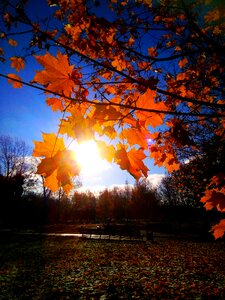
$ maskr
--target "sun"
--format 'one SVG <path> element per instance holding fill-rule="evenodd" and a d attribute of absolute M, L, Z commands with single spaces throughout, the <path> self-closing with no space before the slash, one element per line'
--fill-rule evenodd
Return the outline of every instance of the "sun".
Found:
<path fill-rule="evenodd" d="M 107 163 L 100 156 L 98 148 L 96 142 L 94 140 L 90 140 L 79 143 L 72 142 L 68 149 L 74 151 L 74 154 L 75 158 L 81 169 L 81 173 L 84 175 L 94 175 L 106 169 L 107 167 Z"/>

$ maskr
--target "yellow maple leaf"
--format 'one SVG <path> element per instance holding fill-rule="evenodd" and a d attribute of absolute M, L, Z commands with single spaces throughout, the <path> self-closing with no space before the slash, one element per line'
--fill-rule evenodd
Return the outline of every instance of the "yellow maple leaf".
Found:
<path fill-rule="evenodd" d="M 65 149 L 63 138 L 58 138 L 54 133 L 50 134 L 43 133 L 42 135 L 43 139 L 43 142 L 38 142 L 34 141 L 35 147 L 32 155 L 38 157 L 43 157 L 50 158 L 54 156 L 58 151 L 61 151 Z"/>
<path fill-rule="evenodd" d="M 24 69 L 24 59 L 21 57 L 14 57 L 16 56 L 10 58 L 11 62 L 11 67 L 16 69 L 17 72 L 21 71 L 20 70 L 20 69 Z"/>
<path fill-rule="evenodd" d="M 7 77 L 11 77 L 9 78 L 8 79 L 8 83 L 12 83 L 13 87 L 16 88 L 22 88 L 22 83 L 18 81 L 21 81 L 21 79 L 18 75 L 11 73 L 7 75 L 9 76 Z"/>
<path fill-rule="evenodd" d="M 64 55 L 60 52 L 57 53 L 56 58 L 47 52 L 44 56 L 35 56 L 37 61 L 45 68 L 41 71 L 37 71 L 33 81 L 45 86 L 45 87 L 53 92 L 60 93 L 64 94 L 65 96 L 70 97 L 75 87 L 75 83 L 72 78 L 72 74 L 74 67 L 73 65 L 69 65 L 68 59 L 67 55 Z"/>
<path fill-rule="evenodd" d="M 115 153 L 115 149 L 111 144 L 110 146 L 105 143 L 106 142 L 100 141 L 96 141 L 97 146 L 99 150 L 100 155 L 102 158 L 108 160 L 106 161 L 112 162 L 114 158 Z"/>
<path fill-rule="evenodd" d="M 58 191 L 60 187 L 59 184 L 58 180 L 57 179 L 57 170 L 55 169 L 52 174 L 47 177 L 45 177 L 44 184 L 44 186 L 48 188 L 53 192 L 54 192 Z M 39 171 L 38 174 L 40 174 Z"/>
<path fill-rule="evenodd" d="M 96 121 L 94 119 L 86 118 L 82 115 L 82 114 L 78 113 L 67 117 L 67 120 L 62 120 L 60 128 L 60 133 L 62 134 L 66 134 L 74 139 L 76 138 L 78 141 L 87 140 L 93 139 L 94 135 L 94 132 L 93 127 Z"/>
<path fill-rule="evenodd" d="M 102 134 L 104 134 L 110 138 L 112 140 L 116 138 L 117 134 L 117 133 L 114 127 L 109 125 L 110 126 L 106 125 L 108 126 L 104 126 L 104 128 L 102 130 Z"/>

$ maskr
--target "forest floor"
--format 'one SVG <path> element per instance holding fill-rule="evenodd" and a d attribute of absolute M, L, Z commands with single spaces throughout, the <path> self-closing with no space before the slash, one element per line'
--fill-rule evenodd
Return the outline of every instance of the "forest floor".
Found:
<path fill-rule="evenodd" d="M 72 237 L 33 235 L 20 235 L 0 234 L 0 300 L 44 299 L 61 299 L 98 299 L 102 300 L 111 299 L 219 299 L 225 299 L 225 247 L 224 242 L 205 242 L 165 239 L 154 242 L 133 242 L 94 240 L 85 240 Z"/>

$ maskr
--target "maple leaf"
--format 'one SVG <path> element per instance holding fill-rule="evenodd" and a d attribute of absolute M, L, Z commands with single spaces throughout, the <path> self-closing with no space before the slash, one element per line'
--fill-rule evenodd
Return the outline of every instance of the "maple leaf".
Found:
<path fill-rule="evenodd" d="M 131 145 L 138 145 L 142 148 L 147 150 L 148 148 L 148 140 L 150 136 L 148 131 L 143 127 L 138 127 L 140 128 L 128 128 L 123 130 L 120 135 L 122 138 L 126 138 L 130 146 Z"/>
<path fill-rule="evenodd" d="M 33 81 L 45 86 L 45 87 L 53 92 L 59 93 L 63 93 L 65 96 L 70 97 L 72 92 L 75 87 L 75 83 L 72 78 L 72 74 L 74 66 L 69 64 L 67 55 L 64 55 L 60 52 L 57 53 L 56 58 L 47 52 L 44 56 L 35 56 L 37 61 L 42 65 L 45 69 L 41 71 L 37 71 L 34 77 Z"/>
<path fill-rule="evenodd" d="M 104 126 L 103 131 L 102 129 L 102 133 L 109 137 L 111 139 L 112 139 L 116 138 L 117 134 L 116 130 L 111 126 Z"/>
<path fill-rule="evenodd" d="M 45 156 L 46 158 L 50 158 L 54 156 L 58 151 L 61 151 L 65 149 L 63 138 L 59 138 L 53 133 L 49 134 L 43 133 L 42 132 L 43 142 L 38 142 L 34 141 L 35 147 L 32 155 L 37 157 L 41 157 Z"/>
<path fill-rule="evenodd" d="M 118 70 L 119 71 L 121 71 L 127 68 L 127 63 L 122 56 L 120 57 L 116 57 L 112 62 L 112 66 Z"/>
<path fill-rule="evenodd" d="M 179 169 L 179 164 L 178 160 L 170 147 L 164 146 L 158 146 L 152 145 L 150 148 L 150 157 L 154 159 L 155 161 L 155 165 L 161 166 L 165 166 L 169 172 L 175 171 Z"/>
<path fill-rule="evenodd" d="M 148 47 L 148 52 L 149 56 L 154 57 L 156 57 L 157 54 L 156 49 L 155 47 L 150 47 L 149 49 Z"/>
<path fill-rule="evenodd" d="M 205 191 L 205 195 L 202 197 L 200 201 L 203 203 L 205 203 L 204 208 L 205 206 L 206 210 L 210 210 L 214 208 L 212 207 L 216 207 L 218 211 L 225 212 L 225 188 L 220 189 L 222 190 L 217 189 L 207 190 Z"/>
<path fill-rule="evenodd" d="M 215 239 L 222 238 L 225 232 L 225 219 L 221 219 L 219 223 L 213 226 L 212 227 L 211 231 L 213 231 L 213 236 L 214 234 Z"/>
<path fill-rule="evenodd" d="M 102 121 L 103 122 L 107 120 L 116 120 L 120 118 L 121 116 L 121 114 L 116 108 L 109 105 L 110 106 L 101 107 L 103 106 L 95 106 L 95 111 L 92 117 L 100 122 Z"/>
<path fill-rule="evenodd" d="M 155 90 L 151 90 L 148 88 L 145 93 L 140 96 L 139 97 L 136 102 L 136 106 L 139 107 L 146 109 L 153 109 L 162 111 L 166 110 L 166 106 L 163 102 L 155 103 L 156 92 Z M 146 125 L 150 125 L 154 127 L 161 125 L 163 122 L 163 113 L 154 113 L 142 111 L 136 111 L 136 115 L 139 120 L 144 120 L 146 123 Z"/>
<path fill-rule="evenodd" d="M 174 138 L 177 144 L 184 146 L 190 145 L 194 145 L 194 143 L 191 139 L 189 135 L 189 132 L 186 125 L 185 127 L 181 122 L 177 121 L 173 122 L 172 121 L 171 131 L 170 129 L 172 137 Z"/>
<path fill-rule="evenodd" d="M 21 57 L 12 57 L 10 58 L 11 62 L 11 67 L 16 69 L 17 73 L 18 71 L 19 73 L 20 69 L 24 69 L 24 59 Z"/>
<path fill-rule="evenodd" d="M 204 18 L 206 22 L 210 23 L 211 22 L 219 20 L 220 16 L 222 16 L 222 13 L 220 12 L 218 7 L 217 6 L 214 10 L 207 12 L 207 13 Z"/>
<path fill-rule="evenodd" d="M 11 46 L 16 47 L 18 45 L 17 41 L 13 40 L 14 39 L 9 39 L 8 42 Z"/>
<path fill-rule="evenodd" d="M 120 166 L 122 170 L 126 170 L 137 180 L 144 176 L 147 177 L 148 168 L 147 168 L 143 162 L 143 159 L 147 158 L 146 157 L 146 156 L 141 148 L 137 149 L 133 148 L 129 151 L 126 151 L 125 147 L 120 145 L 118 150 L 116 151 L 115 156 L 115 160 Z"/>
<path fill-rule="evenodd" d="M 225 183 L 225 174 L 223 173 L 218 173 L 218 174 L 212 177 L 210 182 L 208 186 L 209 189 L 214 188 L 218 188 L 220 189 Z"/>
<path fill-rule="evenodd" d="M 21 81 L 21 79 L 18 75 L 11 73 L 7 75 L 9 76 L 8 77 L 11 77 L 9 78 L 8 78 L 8 82 L 11 83 L 12 83 L 13 87 L 16 88 L 22 88 L 22 83 L 17 81 L 14 81 L 17 80 Z M 12 79 L 16 79 L 14 80 Z"/>
<path fill-rule="evenodd" d="M 73 40 L 76 40 L 79 36 L 81 34 L 82 30 L 79 26 L 72 26 L 69 24 L 68 24 L 64 27 L 67 33 L 72 36 Z"/>
<path fill-rule="evenodd" d="M 45 183 L 44 181 L 45 186 L 49 188 L 55 192 L 61 187 L 68 193 L 72 189 L 73 185 L 70 177 L 79 176 L 80 170 L 79 166 L 74 157 L 74 152 L 66 149 L 62 151 L 58 151 L 54 156 L 44 158 L 38 166 L 37 173 L 45 177 Z"/>
<path fill-rule="evenodd" d="M 3 48 L 0 47 L 0 55 L 3 56 L 4 56 L 4 52 Z"/>
<path fill-rule="evenodd" d="M 176 78 L 178 81 L 182 81 L 186 79 L 189 79 L 189 77 L 187 73 L 183 72 L 181 73 L 179 73 Z"/>
<path fill-rule="evenodd" d="M 111 71 L 106 70 L 106 72 L 105 70 L 102 74 L 101 72 L 101 75 L 104 79 L 109 80 L 112 78 L 113 74 L 113 72 Z"/>
<path fill-rule="evenodd" d="M 57 170 L 55 169 L 52 173 L 52 174 L 47 177 L 44 178 L 44 186 L 48 188 L 52 191 L 54 192 L 58 191 L 60 187 L 59 184 L 57 177 Z M 39 172 L 37 171 L 38 174 L 41 174 L 41 169 Z M 46 173 L 42 173 L 44 174 Z M 45 175 L 41 175 L 43 176 Z"/>
<path fill-rule="evenodd" d="M 115 148 L 111 145 L 107 145 L 105 142 L 101 141 L 96 141 L 97 146 L 99 150 L 100 156 L 104 159 L 105 159 L 110 162 L 112 162 L 114 158 L 115 152 Z"/>
<path fill-rule="evenodd" d="M 185 59 L 180 60 L 178 64 L 181 69 L 185 67 L 186 66 L 188 62 L 187 58 L 183 58 Z"/>
<path fill-rule="evenodd" d="M 60 134 L 66 134 L 71 137 L 75 139 L 75 137 L 78 141 L 87 140 L 93 139 L 94 135 L 93 125 L 94 126 L 96 121 L 94 119 L 86 118 L 80 113 L 75 111 L 72 115 L 67 117 L 67 120 L 62 120 L 60 128 Z"/>
<path fill-rule="evenodd" d="M 58 98 L 47 98 L 46 101 L 47 105 L 52 107 L 52 110 L 55 111 L 63 111 L 64 109 L 64 107 L 62 103 L 62 100 Z"/>

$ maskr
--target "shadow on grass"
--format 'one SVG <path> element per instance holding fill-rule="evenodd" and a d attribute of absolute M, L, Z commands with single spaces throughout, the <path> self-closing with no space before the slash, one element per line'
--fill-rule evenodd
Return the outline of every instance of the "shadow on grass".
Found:
<path fill-rule="evenodd" d="M 225 299 L 225 248 L 223 243 L 198 243 L 186 241 L 164 240 L 157 243 L 136 243 L 87 241 L 69 237 L 17 235 L 1 234 L 0 259 L 1 268 L 0 273 L 0 300 L 45 299 L 168 299 Z"/>

